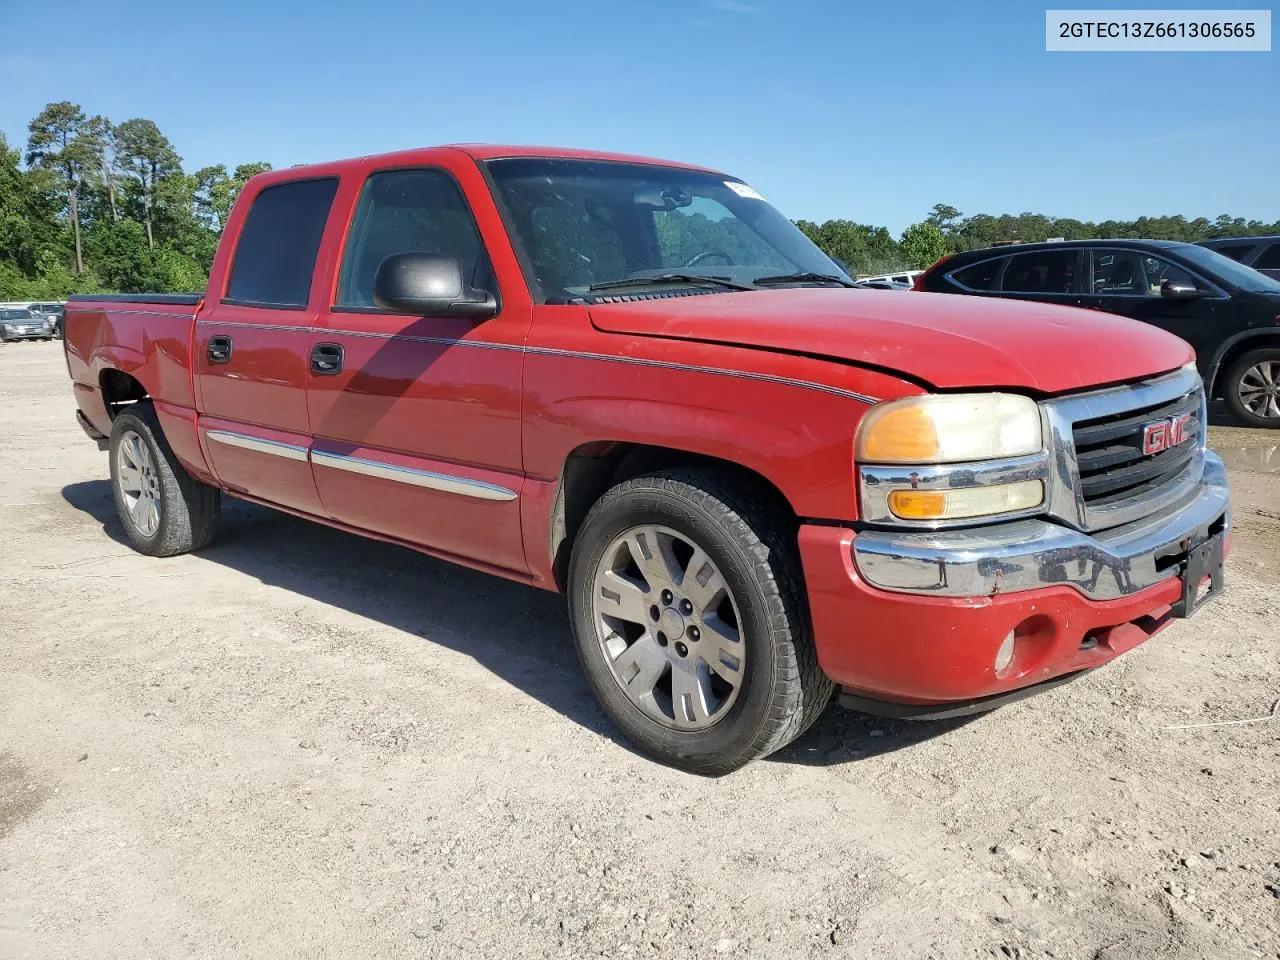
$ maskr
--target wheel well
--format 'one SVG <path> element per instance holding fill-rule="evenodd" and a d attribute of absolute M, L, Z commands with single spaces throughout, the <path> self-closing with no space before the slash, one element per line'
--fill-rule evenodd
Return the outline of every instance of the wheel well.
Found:
<path fill-rule="evenodd" d="M 555 580 L 560 590 L 565 588 L 572 545 L 581 526 L 592 506 L 610 488 L 627 480 L 660 470 L 684 466 L 714 467 L 740 476 L 743 483 L 752 485 L 770 495 L 789 522 L 796 523 L 795 514 L 785 496 L 772 482 L 757 472 L 727 460 L 673 448 L 621 442 L 594 442 L 575 448 L 565 461 L 551 519 L 550 542 Z"/>
<path fill-rule="evenodd" d="M 100 378 L 100 388 L 104 404 L 109 415 L 113 420 L 122 407 L 149 398 L 146 388 L 135 378 L 119 370 L 107 369 L 102 372 Z"/>
<path fill-rule="evenodd" d="M 1225 396 L 1224 389 L 1226 375 L 1234 363 L 1243 355 L 1254 350 L 1267 347 L 1280 348 L 1280 332 L 1267 332 L 1243 338 L 1227 349 L 1213 373 L 1213 381 L 1210 388 L 1210 398 L 1215 399 Z"/>

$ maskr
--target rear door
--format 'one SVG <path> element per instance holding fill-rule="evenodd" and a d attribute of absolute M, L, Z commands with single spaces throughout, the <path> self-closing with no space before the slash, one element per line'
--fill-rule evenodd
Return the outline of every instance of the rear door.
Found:
<path fill-rule="evenodd" d="M 1152 324 L 1187 340 L 1195 349 L 1203 372 L 1224 336 L 1222 324 L 1226 322 L 1231 302 L 1226 291 L 1189 269 L 1153 251 L 1131 248 L 1111 248 L 1100 246 L 1088 250 L 1086 274 L 1091 293 L 1083 299 L 1085 305 Z M 1204 295 L 1195 299 L 1166 299 L 1161 294 L 1161 283 L 1166 280 L 1195 286 Z"/>
<path fill-rule="evenodd" d="M 254 198 L 241 227 L 222 297 L 208 301 L 198 316 L 193 357 L 201 438 L 209 461 L 219 480 L 230 488 L 270 502 L 312 514 L 324 514 L 307 457 L 312 436 L 307 411 L 308 354 L 316 312 L 311 303 L 313 274 L 321 241 L 339 181 L 332 176 L 267 185 Z"/>
<path fill-rule="evenodd" d="M 1080 305 L 1083 294 L 1082 275 L 1083 251 L 1079 248 L 1065 247 L 1037 250 L 1011 255 L 992 288 L 1002 297 L 1052 303 L 1071 306 Z"/>

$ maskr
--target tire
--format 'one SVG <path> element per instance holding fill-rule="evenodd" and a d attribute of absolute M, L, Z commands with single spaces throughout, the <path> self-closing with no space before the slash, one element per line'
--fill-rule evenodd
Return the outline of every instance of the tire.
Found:
<path fill-rule="evenodd" d="M 109 444 L 111 488 L 121 522 L 132 545 L 139 553 L 159 557 L 172 556 L 198 549 L 208 544 L 215 534 L 221 501 L 220 491 L 191 477 L 180 464 L 163 434 L 153 407 L 149 402 L 140 402 L 119 413 L 113 422 Z"/>
<path fill-rule="evenodd" d="M 720 776 L 783 747 L 809 728 L 831 702 L 834 686 L 820 669 L 811 632 L 794 527 L 772 493 L 735 474 L 711 468 L 674 468 L 615 485 L 591 508 L 574 542 L 568 583 L 571 625 L 582 666 L 603 709 L 637 747 L 660 761 L 696 773 Z M 667 569 L 679 571 L 671 580 L 670 598 L 659 588 Z M 647 574 L 634 561 L 648 549 Z"/>
<path fill-rule="evenodd" d="M 1255 427 L 1280 428 L 1280 347 L 1266 347 L 1250 351 L 1236 360 L 1226 374 L 1223 391 L 1228 406 L 1237 419 L 1247 425 Z"/>

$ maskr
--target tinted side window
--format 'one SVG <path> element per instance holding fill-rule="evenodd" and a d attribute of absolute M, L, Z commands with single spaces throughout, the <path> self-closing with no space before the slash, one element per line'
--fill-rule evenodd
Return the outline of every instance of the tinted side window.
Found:
<path fill-rule="evenodd" d="M 412 169 L 374 173 L 364 186 L 346 244 L 335 306 L 374 308 L 373 289 L 377 269 L 387 257 L 400 253 L 417 252 L 456 257 L 473 286 L 497 293 L 478 231 L 461 192 L 447 172 L 431 169 Z"/>
<path fill-rule="evenodd" d="M 1192 286 L 1205 291 L 1210 289 L 1207 285 L 1184 268 L 1164 259 L 1148 255 L 1143 257 L 1143 267 L 1148 285 L 1145 293 L 1150 296 L 1160 296 L 1161 284 L 1166 280 L 1176 284 Z"/>
<path fill-rule="evenodd" d="M 957 271 L 952 275 L 955 281 L 972 290 L 979 291 L 988 291 L 992 289 L 1000 268 L 1005 261 L 999 257 Z"/>
<path fill-rule="evenodd" d="M 1253 249 L 1254 244 L 1250 243 L 1238 244 L 1219 245 L 1212 247 L 1215 251 L 1236 261 L 1243 261 Z"/>
<path fill-rule="evenodd" d="M 1280 269 L 1280 243 L 1274 243 L 1260 254 L 1258 258 L 1252 266 L 1256 269 Z"/>
<path fill-rule="evenodd" d="M 1077 253 L 1073 250 L 1045 250 L 1016 255 L 1011 258 L 1002 280 L 1001 289 L 1006 292 L 1065 294 L 1075 292 Z"/>
<path fill-rule="evenodd" d="M 287 183 L 265 189 L 255 198 L 241 230 L 225 296 L 227 301 L 274 307 L 300 309 L 307 305 L 318 250 L 331 204 L 338 185 L 337 179 L 321 179 Z"/>

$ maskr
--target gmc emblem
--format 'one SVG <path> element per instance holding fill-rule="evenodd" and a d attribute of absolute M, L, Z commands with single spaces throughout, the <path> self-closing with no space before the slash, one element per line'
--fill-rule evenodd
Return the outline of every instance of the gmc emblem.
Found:
<path fill-rule="evenodd" d="M 1172 448 L 1184 442 L 1188 437 L 1188 425 L 1192 415 L 1187 413 L 1175 417 L 1145 425 L 1143 429 L 1143 454 L 1150 456 Z"/>

